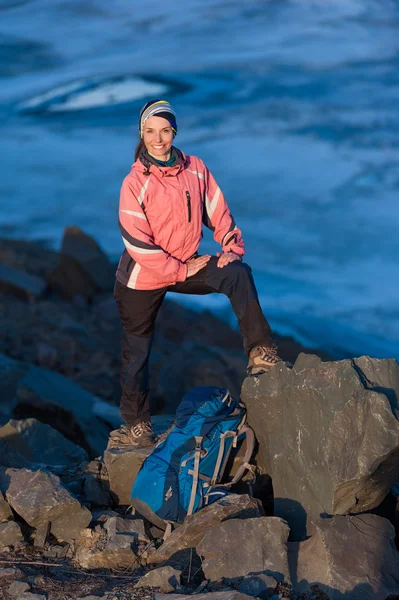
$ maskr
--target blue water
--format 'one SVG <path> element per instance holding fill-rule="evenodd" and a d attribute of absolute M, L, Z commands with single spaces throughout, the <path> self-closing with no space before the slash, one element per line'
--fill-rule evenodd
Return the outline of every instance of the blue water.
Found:
<path fill-rule="evenodd" d="M 254 0 L 246 3 L 230 0 L 196 0 L 143 3 L 139 6 L 127 0 L 0 0 L 0 152 L 2 171 L 0 182 L 0 236 L 34 239 L 58 248 L 65 225 L 77 224 L 95 237 L 114 260 L 123 248 L 116 223 L 119 187 L 132 162 L 136 138 L 136 116 L 142 104 L 153 96 L 166 96 L 177 109 L 179 133 L 175 143 L 187 153 L 197 154 L 207 163 L 224 192 L 246 241 L 248 262 L 252 265 L 264 311 L 276 331 L 324 348 L 338 356 L 357 354 L 399 357 L 399 113 L 399 1 L 382 0 Z M 219 297 L 190 298 L 214 310 L 226 310 Z M 203 251 L 217 251 L 210 235 L 203 241 Z"/>

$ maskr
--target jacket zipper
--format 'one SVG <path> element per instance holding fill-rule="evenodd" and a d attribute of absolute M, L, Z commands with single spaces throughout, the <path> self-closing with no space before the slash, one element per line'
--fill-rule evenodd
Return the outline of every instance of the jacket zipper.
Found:
<path fill-rule="evenodd" d="M 188 214 L 188 222 L 191 222 L 191 199 L 189 191 L 186 191 L 187 204 Z"/>

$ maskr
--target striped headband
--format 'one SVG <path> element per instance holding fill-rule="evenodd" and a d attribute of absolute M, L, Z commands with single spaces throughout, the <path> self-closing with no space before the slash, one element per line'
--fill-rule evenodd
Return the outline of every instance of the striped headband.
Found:
<path fill-rule="evenodd" d="M 150 117 L 155 116 L 160 116 L 168 120 L 175 134 L 177 134 L 176 114 L 168 101 L 164 100 L 152 100 L 144 105 L 140 112 L 139 129 L 139 133 L 141 138 L 143 138 L 143 134 L 144 124 L 146 120 Z"/>

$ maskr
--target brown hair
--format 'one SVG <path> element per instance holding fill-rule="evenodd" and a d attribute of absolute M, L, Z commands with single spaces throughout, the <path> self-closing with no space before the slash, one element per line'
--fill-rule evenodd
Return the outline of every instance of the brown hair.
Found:
<path fill-rule="evenodd" d="M 143 139 L 141 138 L 138 143 L 136 147 L 135 154 L 135 160 L 136 162 L 141 152 L 145 147 L 145 145 Z"/>

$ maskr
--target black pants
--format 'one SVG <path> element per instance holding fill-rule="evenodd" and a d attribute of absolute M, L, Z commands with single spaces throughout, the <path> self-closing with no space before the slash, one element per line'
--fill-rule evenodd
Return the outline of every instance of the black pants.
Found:
<path fill-rule="evenodd" d="M 121 380 L 122 392 L 120 408 L 122 418 L 130 427 L 140 422 L 150 420 L 148 363 L 153 335 L 156 316 L 165 296 L 168 291 L 186 294 L 196 294 L 223 293 L 230 299 L 232 307 L 237 317 L 240 329 L 244 339 L 244 348 L 248 355 L 252 347 L 259 345 L 270 347 L 276 347 L 271 329 L 261 310 L 255 285 L 249 265 L 238 261 L 234 261 L 221 268 L 217 267 L 217 258 L 212 256 L 206 266 L 194 276 L 169 287 L 153 290 L 140 290 L 130 289 L 116 280 L 114 293 L 123 326 L 122 349 L 122 363 Z"/>

